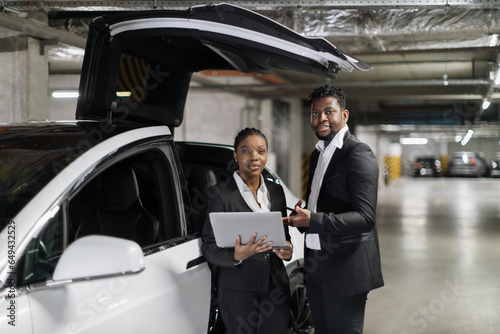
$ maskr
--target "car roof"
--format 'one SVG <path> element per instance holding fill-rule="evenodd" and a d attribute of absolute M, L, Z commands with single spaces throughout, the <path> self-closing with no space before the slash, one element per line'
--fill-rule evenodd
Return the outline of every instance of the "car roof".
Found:
<path fill-rule="evenodd" d="M 243 8 L 227 4 L 196 6 L 184 11 L 177 10 L 132 12 L 103 16 L 94 20 L 90 27 L 82 70 L 76 119 L 105 119 L 160 124 L 176 127 L 182 123 L 185 101 L 192 73 L 208 69 L 225 69 L 243 72 L 266 73 L 275 70 L 288 70 L 334 78 L 339 71 L 370 70 L 371 66 L 343 53 L 325 39 L 305 37 L 262 15 Z M 126 73 L 131 79 L 123 85 L 132 93 L 140 91 L 136 99 L 116 96 L 117 82 Z M 140 83 L 155 86 L 155 90 L 144 89 Z M 126 59 L 127 65 L 121 65 Z"/>

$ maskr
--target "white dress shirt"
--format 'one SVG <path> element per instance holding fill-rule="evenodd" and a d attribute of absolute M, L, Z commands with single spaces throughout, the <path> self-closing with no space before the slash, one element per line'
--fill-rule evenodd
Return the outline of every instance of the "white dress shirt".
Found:
<path fill-rule="evenodd" d="M 314 174 L 311 186 L 311 190 L 307 206 L 308 210 L 312 212 L 317 212 L 317 205 L 319 194 L 324 177 L 326 171 L 334 153 L 337 148 L 341 149 L 343 145 L 343 139 L 348 127 L 346 124 L 334 137 L 328 146 L 325 147 L 325 142 L 320 139 L 316 145 L 316 148 L 320 153 Z M 312 249 L 319 250 L 321 249 L 319 237 L 318 233 L 306 233 L 305 239 L 306 247 Z"/>
<path fill-rule="evenodd" d="M 265 184 L 264 178 L 260 174 L 260 186 L 257 192 L 257 201 L 252 192 L 239 175 L 237 171 L 232 174 L 235 180 L 238 188 L 243 198 L 253 212 L 270 212 L 271 205 L 269 192 Z"/>

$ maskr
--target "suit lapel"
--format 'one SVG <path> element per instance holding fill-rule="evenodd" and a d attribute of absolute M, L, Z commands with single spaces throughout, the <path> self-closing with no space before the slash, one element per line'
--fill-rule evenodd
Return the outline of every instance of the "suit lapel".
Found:
<path fill-rule="evenodd" d="M 236 183 L 233 176 L 231 176 L 231 180 L 229 184 L 228 191 L 228 198 L 232 200 L 232 204 L 237 210 L 238 211 L 252 211 L 252 210 L 248 205 L 241 194 Z"/>
<path fill-rule="evenodd" d="M 338 166 L 337 162 L 342 152 L 342 150 L 346 148 L 348 144 L 349 140 L 351 136 L 349 131 L 347 131 L 344 136 L 343 144 L 342 149 L 336 148 L 334 153 L 325 172 L 321 186 L 320 193 L 326 185 L 325 181 L 327 180 L 328 176 L 333 175 L 334 175 L 336 170 Z"/>
<path fill-rule="evenodd" d="M 311 155 L 309 163 L 309 173 L 308 182 L 306 190 L 306 197 L 305 199 L 307 204 L 309 202 L 309 198 L 311 190 L 312 181 L 319 157 L 319 152 L 318 150 L 314 150 Z"/>
<path fill-rule="evenodd" d="M 239 211 L 252 211 L 252 210 L 245 200 L 241 194 L 235 181 L 232 176 L 228 189 L 228 198 L 231 198 L 233 202 L 232 202 L 234 207 L 238 208 Z M 273 182 L 263 179 L 269 192 L 270 197 L 271 209 L 270 211 L 277 211 L 281 212 L 281 207 L 282 203 L 276 199 L 280 198 L 280 194 L 278 191 L 278 187 L 274 186 Z"/>

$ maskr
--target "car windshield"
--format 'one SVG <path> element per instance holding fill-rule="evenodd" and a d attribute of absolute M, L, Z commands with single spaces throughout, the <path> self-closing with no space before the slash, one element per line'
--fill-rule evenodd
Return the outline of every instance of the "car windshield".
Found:
<path fill-rule="evenodd" d="M 89 146 L 82 144 L 82 133 L 73 129 L 71 131 L 61 128 L 57 131 L 47 131 L 40 128 L 26 127 L 16 127 L 14 128 L 2 128 L 0 134 L 0 231 L 4 228 L 9 220 L 13 219 L 22 208 L 51 180 L 62 170 L 86 150 Z"/>

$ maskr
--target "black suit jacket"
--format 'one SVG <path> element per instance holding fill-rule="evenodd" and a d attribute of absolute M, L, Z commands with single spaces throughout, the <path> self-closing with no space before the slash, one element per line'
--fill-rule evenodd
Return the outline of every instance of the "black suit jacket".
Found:
<path fill-rule="evenodd" d="M 369 146 L 361 142 L 347 131 L 345 135 L 342 149 L 337 148 L 326 170 L 319 194 L 316 212 L 311 214 L 310 225 L 307 232 L 320 234 L 321 251 L 314 251 L 306 248 L 306 263 L 307 277 L 317 280 L 326 280 L 336 294 L 343 297 L 367 292 L 384 285 L 381 269 L 381 265 L 378 238 L 375 220 L 378 188 L 378 165 L 374 155 Z M 319 156 L 319 152 L 315 150 L 311 155 L 309 175 L 309 181 L 306 198 L 308 201 L 311 190 L 311 185 Z"/>
<path fill-rule="evenodd" d="M 289 285 L 288 275 L 281 259 L 271 251 L 254 255 L 246 259 L 239 265 L 235 267 L 233 263 L 234 255 L 234 248 L 219 248 L 216 244 L 208 213 L 213 212 L 248 212 L 252 211 L 241 195 L 232 175 L 226 182 L 217 184 L 210 193 L 217 193 L 217 195 L 209 201 L 206 220 L 204 226 L 202 236 L 203 241 L 202 250 L 205 259 L 211 264 L 220 268 L 218 280 L 218 285 L 242 291 L 267 291 L 272 283 L 277 287 L 281 288 Z M 267 188 L 270 194 L 271 211 L 281 211 L 282 217 L 286 217 L 286 201 L 283 189 L 280 185 L 265 180 Z M 290 236 L 285 225 L 286 240 L 290 241 Z"/>

